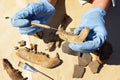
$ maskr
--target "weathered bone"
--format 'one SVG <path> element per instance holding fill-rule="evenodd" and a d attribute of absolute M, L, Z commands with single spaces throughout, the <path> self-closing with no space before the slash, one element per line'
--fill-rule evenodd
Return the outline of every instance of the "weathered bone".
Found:
<path fill-rule="evenodd" d="M 45 54 L 46 55 L 40 54 L 36 54 L 33 52 L 28 52 L 25 48 L 22 48 L 18 49 L 16 53 L 17 55 L 18 56 L 23 59 L 29 61 L 29 62 L 34 63 L 43 67 L 49 68 L 53 68 L 57 66 L 61 63 L 61 59 L 60 61 L 59 56 L 57 53 L 56 57 L 52 58 L 50 58 Z"/>
<path fill-rule="evenodd" d="M 26 41 L 22 40 L 18 42 L 20 45 L 20 47 L 26 46 Z"/>
<path fill-rule="evenodd" d="M 6 59 L 4 57 L 3 62 L 3 66 L 6 71 L 12 80 L 27 80 L 27 78 L 25 78 L 20 74 L 23 72 L 18 71 L 20 70 L 14 69 L 14 68 L 10 62 Z"/>
<path fill-rule="evenodd" d="M 59 28 L 57 32 L 56 31 L 57 36 L 58 34 L 60 38 L 65 41 L 70 42 L 79 43 L 84 41 L 88 35 L 88 34 L 90 30 L 89 28 L 85 28 L 81 31 L 79 35 L 77 35 L 70 33 L 67 32 L 60 27 Z"/>
<path fill-rule="evenodd" d="M 31 42 L 30 46 L 30 50 L 35 52 L 36 54 L 37 52 L 37 46 L 39 45 L 35 44 L 32 44 Z"/>

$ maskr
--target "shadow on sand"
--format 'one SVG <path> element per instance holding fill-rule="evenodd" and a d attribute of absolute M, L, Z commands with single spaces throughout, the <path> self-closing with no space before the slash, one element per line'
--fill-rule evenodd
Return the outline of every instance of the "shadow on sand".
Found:
<path fill-rule="evenodd" d="M 72 20 L 70 16 L 66 14 L 65 1 L 66 0 L 58 0 L 58 1 L 55 7 L 56 8 L 56 12 L 55 13 L 49 22 L 48 25 L 54 28 L 58 29 L 59 25 L 60 26 L 65 30 L 68 25 Z M 56 34 L 56 30 L 48 29 L 44 29 L 43 33 L 43 37 L 42 38 L 45 43 L 49 45 L 47 46 L 53 46 L 48 50 L 50 51 L 54 51 L 56 48 L 56 44 L 58 44 L 55 42 L 59 42 L 59 45 L 57 47 L 60 47 L 62 41 Z"/>

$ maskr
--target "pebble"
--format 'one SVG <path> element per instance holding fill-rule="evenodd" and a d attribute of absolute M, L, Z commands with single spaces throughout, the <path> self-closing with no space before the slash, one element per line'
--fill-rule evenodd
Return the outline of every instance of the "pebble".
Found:
<path fill-rule="evenodd" d="M 92 62 L 88 64 L 90 65 L 88 65 L 90 69 L 93 74 L 97 73 L 100 66 L 100 64 L 96 61 L 92 61 Z"/>
<path fill-rule="evenodd" d="M 74 64 L 74 69 L 73 78 L 82 78 L 85 72 L 85 68 L 83 66 L 75 65 Z"/>
<path fill-rule="evenodd" d="M 91 55 L 87 53 L 83 53 L 82 57 L 78 56 L 78 63 L 81 67 L 82 66 L 86 67 L 92 60 L 92 59 Z"/>

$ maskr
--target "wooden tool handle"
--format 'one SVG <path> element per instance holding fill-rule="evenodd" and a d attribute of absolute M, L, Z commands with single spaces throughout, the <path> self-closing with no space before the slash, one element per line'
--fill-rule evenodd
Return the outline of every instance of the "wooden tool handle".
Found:
<path fill-rule="evenodd" d="M 47 25 L 43 24 L 40 24 L 35 22 L 31 22 L 31 25 L 43 28 L 50 29 L 51 27 Z"/>
<path fill-rule="evenodd" d="M 58 30 L 58 29 L 51 27 L 48 25 L 37 23 L 35 22 L 31 22 L 31 25 L 43 28 L 48 29 Z"/>

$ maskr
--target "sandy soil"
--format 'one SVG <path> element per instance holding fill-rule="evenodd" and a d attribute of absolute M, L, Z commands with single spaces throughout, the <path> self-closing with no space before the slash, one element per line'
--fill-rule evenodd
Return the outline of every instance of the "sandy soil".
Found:
<path fill-rule="evenodd" d="M 119 51 L 120 46 L 120 42 L 119 44 L 120 38 L 119 36 L 120 32 L 120 23 L 119 25 L 120 17 L 120 1 L 118 0 L 115 8 L 113 8 L 111 7 L 108 14 L 106 18 L 108 34 L 109 34 L 108 40 L 112 43 L 113 49 L 114 51 L 111 57 L 108 61 L 103 67 L 98 74 L 92 74 L 92 73 L 88 67 L 86 67 L 86 72 L 83 77 L 84 78 L 72 78 L 73 73 L 74 65 L 77 64 L 77 57 L 75 56 L 70 55 L 66 54 L 63 53 L 60 48 L 56 48 L 55 51 L 51 52 L 46 51 L 51 57 L 54 57 L 56 52 L 58 52 L 60 56 L 60 57 L 63 61 L 63 63 L 59 66 L 53 69 L 47 69 L 37 65 L 33 64 L 30 64 L 33 66 L 39 70 L 39 71 L 43 72 L 51 77 L 55 80 L 120 80 L 120 54 L 119 56 L 120 50 Z M 1 47 L 0 48 L 0 63 L 2 64 L 2 60 L 3 58 L 7 58 L 13 65 L 16 68 L 23 72 L 23 76 L 30 78 L 27 80 L 50 80 L 50 79 L 41 74 L 37 73 L 33 73 L 26 71 L 21 68 L 20 68 L 17 66 L 19 61 L 27 62 L 18 57 L 15 53 L 14 46 L 16 46 L 18 41 L 19 41 L 22 39 L 20 33 L 19 35 L 19 31 L 10 24 L 10 19 L 5 19 L 5 17 L 9 17 L 13 16 L 16 12 L 23 8 L 28 2 L 33 1 L 31 0 L 0 0 L 0 43 Z M 69 15 L 72 20 L 68 26 L 67 25 L 67 29 L 69 32 L 69 28 L 73 28 L 77 26 L 78 26 L 81 21 L 82 14 L 92 6 L 89 3 L 85 5 L 84 6 L 80 5 L 78 0 L 61 0 L 58 2 L 58 6 L 56 8 L 56 13 L 53 17 L 49 23 L 49 25 L 56 27 L 58 27 L 58 26 L 63 18 L 63 16 L 66 12 Z M 45 44 L 43 41 L 43 40 L 30 36 L 30 42 L 39 44 L 39 51 L 45 51 L 46 45 Z M 11 80 L 10 78 L 6 72 L 3 68 L 3 67 L 1 64 L 0 68 L 0 72 L 1 76 L 0 75 L 0 80 Z"/>

